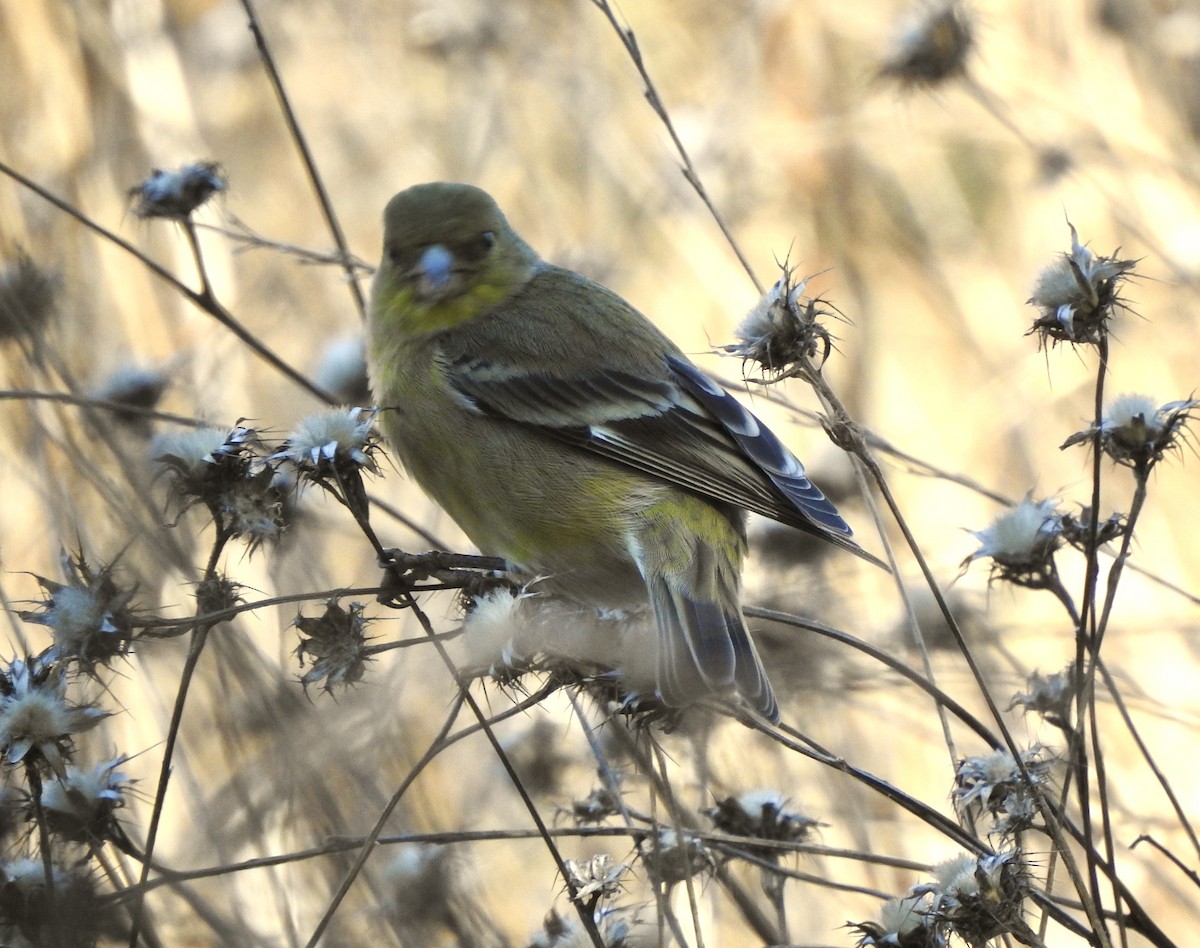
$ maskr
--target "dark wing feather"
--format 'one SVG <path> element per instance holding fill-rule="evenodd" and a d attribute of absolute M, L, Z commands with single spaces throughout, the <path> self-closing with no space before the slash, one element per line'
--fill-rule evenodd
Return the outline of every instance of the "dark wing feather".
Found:
<path fill-rule="evenodd" d="M 709 692 L 719 695 L 737 692 L 752 707 L 770 721 L 779 722 L 779 711 L 775 696 L 739 610 L 723 607 L 719 602 L 699 601 L 682 594 L 667 577 L 657 576 L 647 581 L 651 600 L 660 629 L 657 678 L 661 695 L 668 705 L 685 706 L 695 700 L 695 695 Z"/>
<path fill-rule="evenodd" d="M 457 392 L 473 409 L 537 428 L 562 441 L 725 504 L 752 511 L 826 539 L 877 563 L 850 539 L 851 530 L 822 492 L 808 479 L 801 464 L 773 433 L 715 382 L 680 355 L 668 354 L 664 358 L 665 378 L 656 380 L 614 369 L 597 370 L 585 378 L 519 373 L 479 356 L 446 362 L 446 371 Z"/>
<path fill-rule="evenodd" d="M 765 425 L 739 403 L 722 387 L 687 360 L 668 354 L 666 361 L 675 380 L 706 409 L 740 449 L 740 455 L 773 484 L 794 509 L 819 530 L 849 537 L 852 532 L 833 505 L 807 477 L 801 463 Z M 766 513 L 780 520 L 778 513 Z"/>

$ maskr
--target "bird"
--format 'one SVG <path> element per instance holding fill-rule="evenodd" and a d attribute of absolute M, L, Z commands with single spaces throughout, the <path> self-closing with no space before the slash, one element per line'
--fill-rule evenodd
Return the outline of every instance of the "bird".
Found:
<path fill-rule="evenodd" d="M 707 701 L 751 709 L 773 723 L 779 721 L 779 704 L 741 612 L 741 569 L 747 550 L 746 511 L 754 511 L 874 561 L 852 538 L 851 529 L 781 441 L 641 313 L 616 293 L 578 273 L 546 262 L 516 233 L 491 195 L 469 183 L 435 182 L 413 185 L 392 197 L 384 211 L 383 253 L 372 288 L 367 331 L 371 380 L 383 432 L 405 471 L 453 518 L 482 553 L 503 558 L 517 576 L 537 578 L 540 592 L 607 610 L 651 610 L 657 627 L 656 691 L 664 705 L 681 710 Z"/>

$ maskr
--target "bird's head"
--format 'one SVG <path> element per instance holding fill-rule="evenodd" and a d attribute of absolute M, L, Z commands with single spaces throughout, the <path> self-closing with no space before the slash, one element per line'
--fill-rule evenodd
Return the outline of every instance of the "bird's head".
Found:
<path fill-rule="evenodd" d="M 440 182 L 417 185 L 395 195 L 385 208 L 383 257 L 375 280 L 376 311 L 403 332 L 417 334 L 436 331 L 477 318 L 528 282 L 539 260 L 535 252 L 513 232 L 502 212 L 487 193 L 470 185 Z"/>

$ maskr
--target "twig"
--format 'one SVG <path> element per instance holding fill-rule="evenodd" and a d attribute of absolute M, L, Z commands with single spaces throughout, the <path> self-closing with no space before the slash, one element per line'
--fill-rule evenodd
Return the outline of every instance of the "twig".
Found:
<path fill-rule="evenodd" d="M 361 319 L 366 319 L 366 306 L 364 297 L 355 272 L 354 257 L 349 251 L 343 232 L 305 137 L 301 129 L 252 4 L 251 0 L 240 0 L 249 21 L 248 25 L 278 101 L 290 134 L 299 152 L 307 174 L 316 194 L 325 220 L 341 256 L 341 261 L 354 302 Z"/>

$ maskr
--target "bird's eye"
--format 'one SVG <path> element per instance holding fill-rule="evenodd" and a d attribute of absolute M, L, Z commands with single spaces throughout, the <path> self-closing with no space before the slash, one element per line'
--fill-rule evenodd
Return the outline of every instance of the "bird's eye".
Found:
<path fill-rule="evenodd" d="M 485 231 L 479 235 L 476 241 L 477 246 L 480 256 L 485 256 L 492 250 L 496 242 L 495 234 L 490 231 Z"/>

